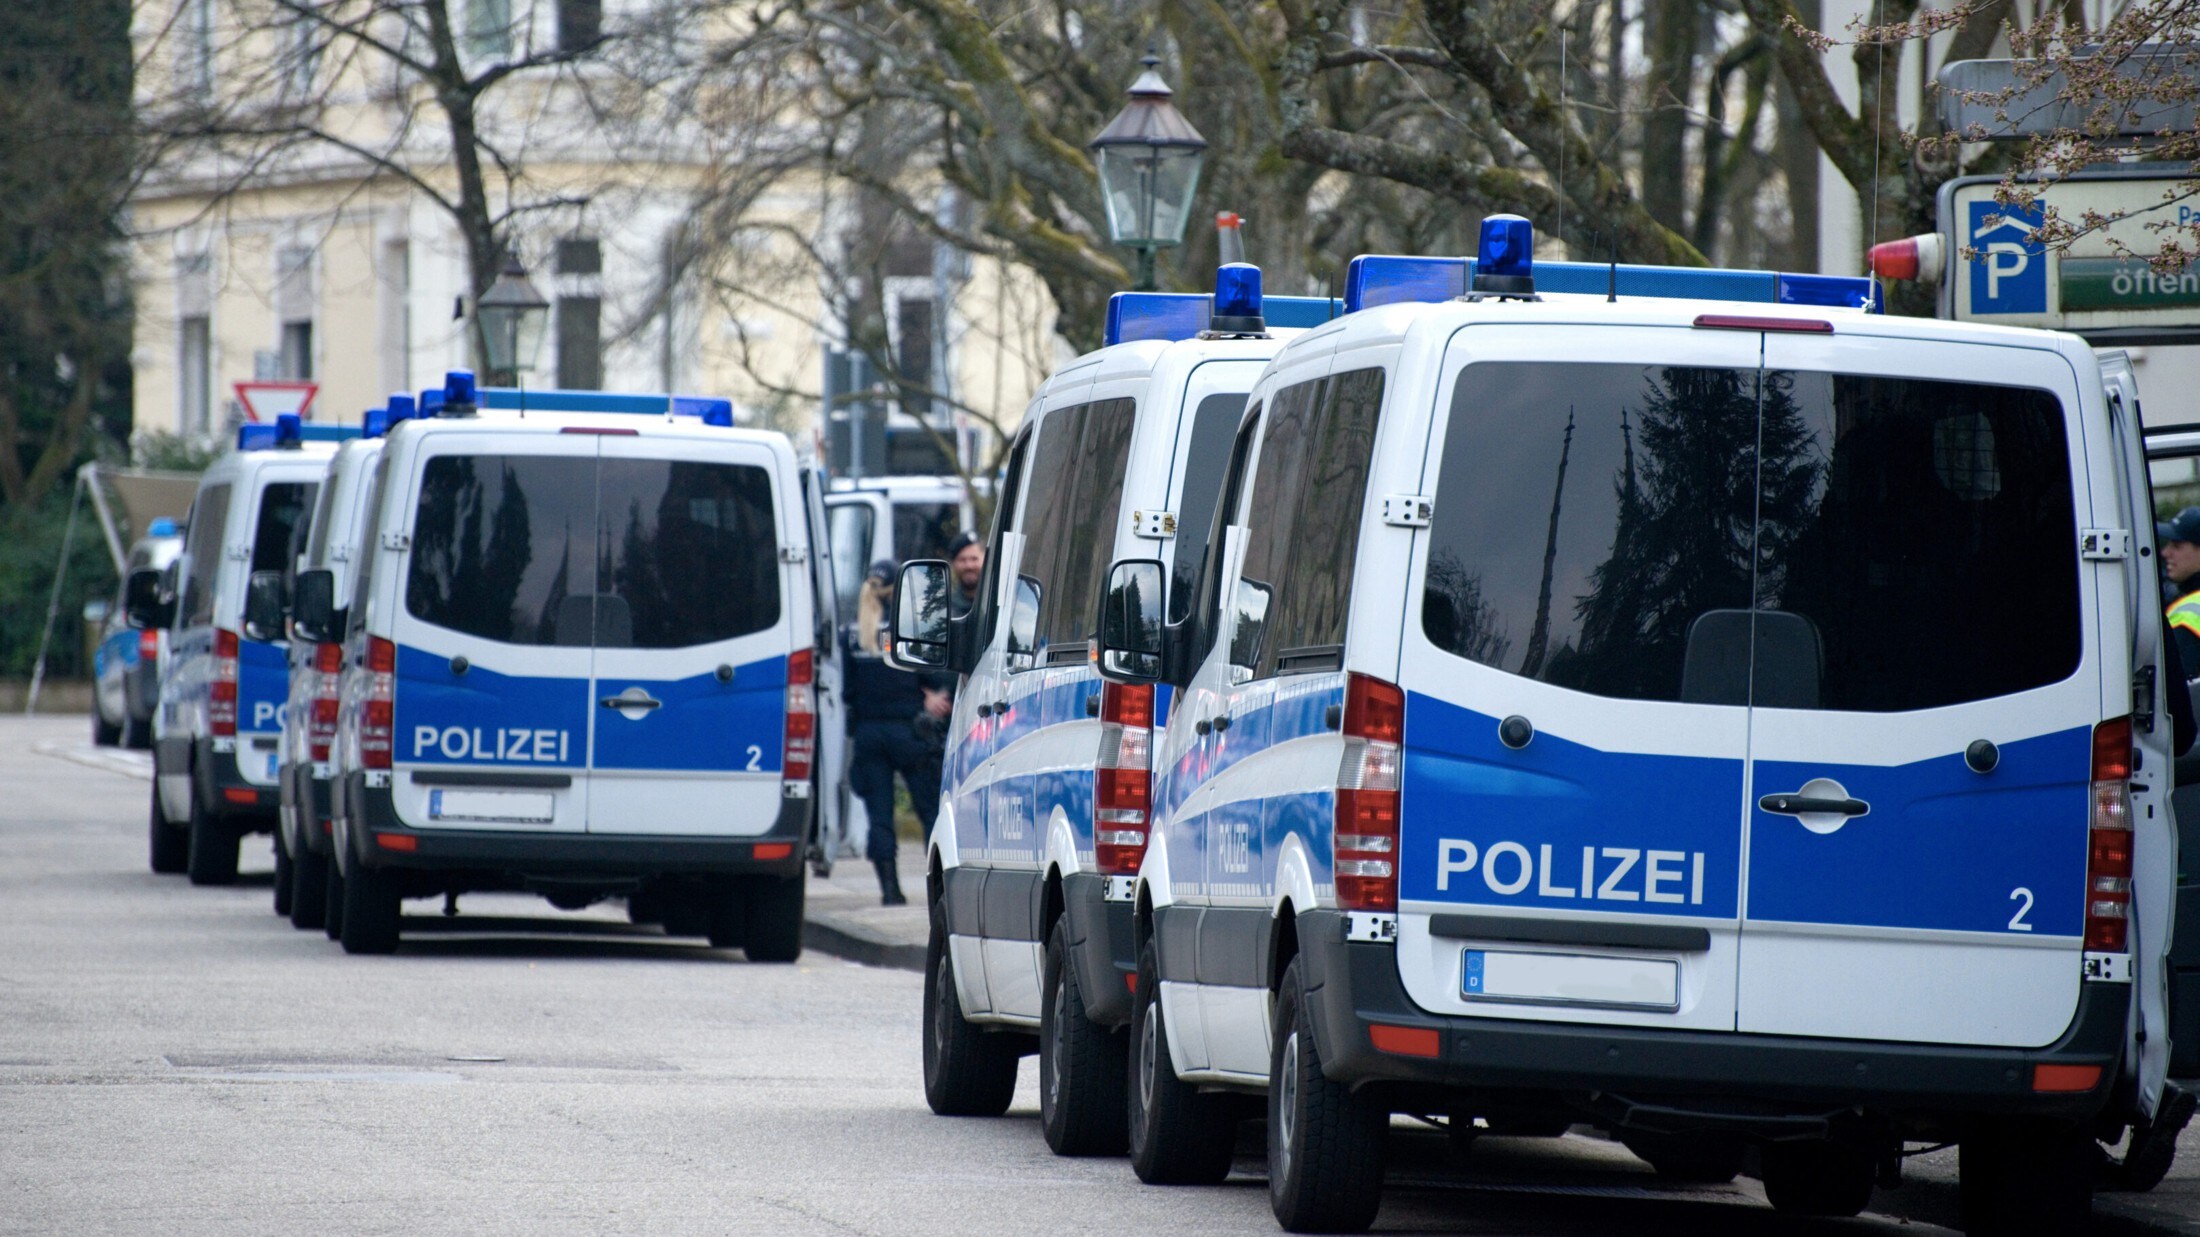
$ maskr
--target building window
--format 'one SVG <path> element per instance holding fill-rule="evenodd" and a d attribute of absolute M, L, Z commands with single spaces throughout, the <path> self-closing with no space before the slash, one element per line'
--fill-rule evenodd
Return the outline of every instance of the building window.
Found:
<path fill-rule="evenodd" d="M 312 347 L 313 329 L 311 321 L 284 322 L 281 329 L 279 377 L 285 380 L 304 381 L 313 379 Z"/>
<path fill-rule="evenodd" d="M 180 321 L 178 370 L 179 378 L 179 432 L 189 435 L 205 434 L 211 430 L 211 342 L 210 319 L 202 315 L 184 318 Z"/>
<path fill-rule="evenodd" d="M 277 286 L 276 307 L 280 323 L 278 377 L 289 380 L 307 380 L 313 377 L 313 324 L 315 305 L 313 278 L 313 251 L 305 248 L 282 248 L 277 253 Z"/>
<path fill-rule="evenodd" d="M 602 39 L 602 0 L 557 0 L 558 45 L 560 51 L 570 53 L 585 52 Z"/>
<path fill-rule="evenodd" d="M 469 54 L 478 59 L 505 59 L 512 54 L 512 0 L 467 0 L 465 36 Z"/>
<path fill-rule="evenodd" d="M 309 13 L 299 13 L 291 18 L 285 37 L 288 45 L 285 57 L 286 87 L 295 96 L 304 96 L 313 90 L 323 43 L 320 21 Z"/>
<path fill-rule="evenodd" d="M 603 361 L 601 335 L 601 248 L 599 240 L 585 237 L 570 237 L 559 240 L 555 255 L 556 298 L 555 311 L 557 386 L 566 389 L 600 389 L 603 385 Z"/>
<path fill-rule="evenodd" d="M 409 242 L 402 240 L 385 242 L 382 249 L 383 259 L 379 268 L 382 377 L 381 387 L 392 392 L 410 389 L 410 351 L 411 339 Z"/>
<path fill-rule="evenodd" d="M 897 373 L 902 386 L 902 404 L 904 411 L 917 416 L 929 416 L 933 410 L 935 342 L 935 303 L 928 297 L 905 296 L 896 300 L 894 318 L 894 348 Z"/>
<path fill-rule="evenodd" d="M 183 0 L 183 8 L 178 25 L 180 40 L 178 72 L 184 89 L 193 96 L 202 100 L 212 93 L 215 53 L 213 0 Z"/>

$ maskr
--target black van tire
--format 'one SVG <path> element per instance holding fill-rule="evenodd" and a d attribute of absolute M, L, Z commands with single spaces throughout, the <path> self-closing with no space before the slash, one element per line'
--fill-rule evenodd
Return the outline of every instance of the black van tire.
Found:
<path fill-rule="evenodd" d="M 329 858 L 314 851 L 309 844 L 303 845 L 292 859 L 292 888 L 289 915 L 293 927 L 302 930 L 316 929 L 324 927 L 328 904 L 328 878 Z"/>
<path fill-rule="evenodd" d="M 970 1023 L 961 1012 L 942 910 L 934 904 L 923 992 L 924 1018 L 921 1034 L 925 1096 L 933 1113 L 944 1116 L 1000 1116 L 1013 1100 L 1021 1045 L 1009 1035 L 987 1032 Z"/>
<path fill-rule="evenodd" d="M 396 951 L 401 933 L 402 902 L 401 891 L 396 873 L 356 864 L 343 883 L 341 941 L 346 954 L 387 954 Z"/>
<path fill-rule="evenodd" d="M 92 738 L 95 746 L 104 747 L 114 747 L 120 743 L 124 730 L 123 724 L 108 723 L 95 702 L 92 712 Z"/>
<path fill-rule="evenodd" d="M 1286 970 L 1277 999 L 1267 1107 L 1267 1135 L 1270 1200 L 1280 1226 L 1291 1232 L 1360 1232 L 1370 1227 L 1381 1203 L 1388 1112 L 1369 1097 L 1324 1076 L 1307 1001 L 1303 958 L 1295 958 Z"/>
<path fill-rule="evenodd" d="M 749 878 L 742 904 L 743 930 L 742 946 L 749 961 L 763 963 L 790 963 L 798 959 L 802 951 L 806 888 L 805 869 L 799 869 L 792 879 L 760 874 Z"/>
<path fill-rule="evenodd" d="M 1130 1157 L 1135 1174 L 1146 1184 L 1216 1184 L 1228 1177 L 1234 1152 L 1237 1113 L 1225 1097 L 1203 1093 L 1177 1078 L 1169 1049 L 1166 1024 L 1159 1002 L 1158 960 L 1155 945 L 1149 939 L 1141 949 L 1130 1031 L 1130 1068 L 1125 1093 Z"/>
<path fill-rule="evenodd" d="M 681 891 L 668 896 L 664 908 L 664 932 L 673 936 L 705 935 L 713 948 L 728 949 L 742 946 L 746 938 L 748 890 L 738 878 L 721 878 L 705 889 L 698 891 Z"/>
<path fill-rule="evenodd" d="M 1769 1202 L 1784 1214 L 1826 1217 L 1850 1217 L 1859 1214 L 1869 1202 L 1874 1182 L 1875 1163 L 1868 1149 L 1846 1143 L 1820 1140 L 1771 1142 L 1761 1148 L 1761 1177 Z"/>
<path fill-rule="evenodd" d="M 120 743 L 124 748 L 132 750 L 150 750 L 152 743 L 151 723 L 149 719 L 142 721 L 133 717 L 126 717 L 122 725 Z"/>
<path fill-rule="evenodd" d="M 189 835 L 185 830 L 170 824 L 162 807 L 157 778 L 151 794 L 149 824 L 149 867 L 154 874 L 180 874 L 186 870 L 189 854 Z"/>
<path fill-rule="evenodd" d="M 1645 1132 L 1627 1132 L 1620 1139 L 1628 1150 L 1646 1162 L 1662 1178 L 1677 1182 L 1716 1184 L 1731 1182 L 1741 1172 L 1747 1148 L 1740 1138 L 1710 1134 L 1668 1134 Z"/>
<path fill-rule="evenodd" d="M 1124 1154 L 1128 1146 L 1128 1035 L 1121 1030 L 1102 1027 L 1090 1019 L 1075 969 L 1067 959 L 1067 913 L 1058 915 L 1047 938 L 1043 964 L 1040 1042 L 1040 1114 L 1043 1135 L 1052 1151 L 1061 1156 L 1108 1156 Z"/>
<path fill-rule="evenodd" d="M 2009 1118 L 1983 1125 L 1962 1141 L 1959 1150 L 1960 1198 L 1964 1231 L 1972 1237 L 2042 1233 L 2084 1233 L 2089 1223 L 2098 1154 L 2090 1132 L 2081 1126 L 2056 1121 Z"/>
<path fill-rule="evenodd" d="M 322 927 L 327 938 L 332 941 L 340 941 L 344 922 L 345 882 L 339 861 L 332 855 L 326 862 L 326 876 Z"/>
<path fill-rule="evenodd" d="M 190 883 L 196 886 L 216 886 L 233 884 L 237 877 L 241 835 L 227 820 L 210 809 L 198 787 L 194 786 L 190 798 L 187 873 Z"/>
<path fill-rule="evenodd" d="M 294 892 L 295 867 L 282 831 L 278 828 L 274 842 L 273 910 L 277 916 L 287 918 L 291 912 Z"/>

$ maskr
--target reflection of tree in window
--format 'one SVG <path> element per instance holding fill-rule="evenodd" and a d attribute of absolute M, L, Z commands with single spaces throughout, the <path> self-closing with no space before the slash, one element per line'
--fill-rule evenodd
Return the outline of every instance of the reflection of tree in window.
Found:
<path fill-rule="evenodd" d="M 1447 548 L 1432 553 L 1427 576 L 1423 621 L 1427 637 L 1440 648 L 1485 664 L 1502 665 L 1512 644 L 1502 618 L 1484 596 L 1482 574 L 1469 570 L 1456 553 Z"/>

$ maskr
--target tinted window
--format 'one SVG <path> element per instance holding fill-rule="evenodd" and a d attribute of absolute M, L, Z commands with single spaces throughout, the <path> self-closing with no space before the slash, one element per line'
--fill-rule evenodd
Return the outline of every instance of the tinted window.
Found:
<path fill-rule="evenodd" d="M 1922 709 L 2000 696 L 2062 680 L 2078 667 L 2082 638 L 2074 505 L 2063 411 L 2056 398 L 2044 391 L 1966 383 L 1775 371 L 1766 377 L 1763 438 L 1765 461 L 1759 535 L 1758 605 L 1799 615 L 1814 628 L 1822 664 L 1817 707 L 1871 712 Z M 2009 622 L 1994 604 L 2014 587 L 2021 593 L 2021 621 Z"/>
<path fill-rule="evenodd" d="M 378 458 L 368 480 L 361 506 L 359 544 L 348 574 L 339 573 L 338 597 L 344 604 L 349 615 L 349 634 L 358 634 L 365 628 L 367 606 L 356 602 L 371 587 L 379 550 L 382 503 L 389 464 L 387 454 Z"/>
<path fill-rule="evenodd" d="M 597 461 L 592 457 L 483 456 L 434 456 L 422 470 L 405 596 L 408 611 L 421 620 L 483 638 L 514 644 L 587 645 L 591 639 L 592 599 L 597 590 Z"/>
<path fill-rule="evenodd" d="M 212 622 L 213 592 L 222 553 L 221 543 L 226 523 L 232 487 L 225 483 L 206 488 L 199 493 L 190 516 L 187 538 L 188 572 L 180 607 L 181 625 L 187 627 L 203 625 Z"/>
<path fill-rule="evenodd" d="M 1042 427 L 1031 492 L 1042 497 L 1027 519 L 1027 545 L 1021 573 L 1040 582 L 1039 632 L 1040 646 L 1054 655 L 1075 655 L 1073 647 L 1090 640 L 1100 591 L 1114 548 L 1123 480 L 1134 422 L 1135 401 L 1119 398 L 1053 414 Z"/>
<path fill-rule="evenodd" d="M 326 551 L 330 533 L 335 497 L 338 489 L 333 468 L 329 480 L 319 487 L 319 493 L 310 522 L 310 536 L 306 552 L 309 567 L 326 566 Z"/>
<path fill-rule="evenodd" d="M 1755 497 L 1752 463 L 1757 424 L 1756 370 L 1581 364 L 1487 364 L 1467 367 L 1456 386 L 1435 494 L 1423 615 L 1425 634 L 1439 648 L 1514 673 L 1602 696 L 1678 701 L 1689 631 L 1706 612 L 1748 608 L 1748 549 Z"/>
<path fill-rule="evenodd" d="M 1262 412 L 1257 405 L 1240 426 L 1230 452 L 1227 474 L 1207 536 L 1208 549 L 1198 579 L 1199 594 L 1190 612 L 1188 665 L 1204 662 L 1219 632 L 1221 582 L 1226 529 L 1236 518 Z"/>
<path fill-rule="evenodd" d="M 310 532 L 311 517 L 320 487 L 317 483 L 270 485 L 263 491 L 252 565 L 252 571 L 272 570 L 281 572 L 287 581 L 294 573 Z"/>
<path fill-rule="evenodd" d="M 778 622 L 781 611 L 778 531 L 770 477 L 763 467 L 616 458 L 601 461 L 601 562 L 596 577 L 602 590 L 596 602 L 596 643 L 603 647 L 676 648 L 723 640 L 768 629 Z"/>
<path fill-rule="evenodd" d="M 1380 369 L 1365 369 L 1282 389 L 1271 403 L 1256 471 L 1243 580 L 1268 594 L 1259 600 L 1239 599 L 1247 615 L 1258 613 L 1262 618 L 1251 631 L 1242 620 L 1233 660 L 1253 667 L 1258 675 L 1340 667 L 1361 516 L 1384 377 Z"/>
<path fill-rule="evenodd" d="M 842 615 L 853 615 L 863 579 L 868 570 L 875 516 L 874 509 L 866 502 L 848 502 L 827 507 L 827 514 L 834 586 Z"/>
<path fill-rule="evenodd" d="M 943 559 L 947 557 L 947 549 L 961 529 L 961 510 L 957 503 L 896 503 L 891 506 L 896 554 L 902 562 L 920 559 Z"/>
<path fill-rule="evenodd" d="M 1003 533 L 1022 531 L 1019 502 L 1023 476 L 1028 464 L 1033 436 L 1028 429 L 1017 438 L 1009 455 L 996 493 L 1000 496 L 994 514 L 994 523 L 988 543 L 983 572 L 973 604 L 981 626 L 977 634 L 977 647 L 989 646 L 995 632 L 996 605 Z"/>
<path fill-rule="evenodd" d="M 1177 502 L 1177 517 L 1168 618 L 1171 623 L 1181 622 L 1188 613 L 1214 525 L 1213 518 L 1246 400 L 1243 394 L 1215 394 L 1203 399 L 1195 412 Z"/>

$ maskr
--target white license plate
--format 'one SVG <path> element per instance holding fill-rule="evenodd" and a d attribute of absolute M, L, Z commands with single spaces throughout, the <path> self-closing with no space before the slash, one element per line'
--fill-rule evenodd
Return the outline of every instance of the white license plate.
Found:
<path fill-rule="evenodd" d="M 429 794 L 429 816 L 430 820 L 500 823 L 548 824 L 554 819 L 554 796 L 548 793 L 522 793 L 434 789 Z"/>
<path fill-rule="evenodd" d="M 1608 956 L 1468 949 L 1464 951 L 1462 993 L 1466 999 L 1526 1003 L 1554 1003 L 1668 1010 L 1678 1009 L 1678 963 L 1674 960 Z"/>

